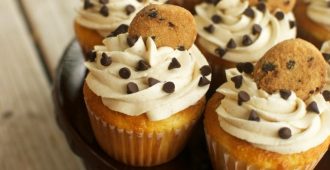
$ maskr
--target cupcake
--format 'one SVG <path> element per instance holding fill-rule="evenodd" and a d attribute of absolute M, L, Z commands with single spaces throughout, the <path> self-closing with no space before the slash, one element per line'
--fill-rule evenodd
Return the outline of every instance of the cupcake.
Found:
<path fill-rule="evenodd" d="M 208 65 L 207 61 L 202 54 L 192 43 L 196 36 L 194 18 L 188 11 L 180 7 L 171 5 L 149 5 L 139 12 L 130 25 L 129 32 L 105 39 L 102 46 L 96 46 L 85 64 L 89 71 L 84 86 L 84 98 L 89 114 L 90 120 L 96 139 L 103 150 L 113 158 L 128 165 L 144 167 L 158 165 L 170 161 L 182 150 L 195 124 L 201 115 L 206 102 L 204 96 L 209 87 L 211 76 L 211 69 Z"/>
<path fill-rule="evenodd" d="M 241 68 L 232 68 L 225 71 L 228 81 L 218 88 L 217 91 L 207 104 L 204 123 L 209 152 L 214 169 L 313 169 L 327 150 L 330 142 L 330 104 L 325 96 L 321 94 L 320 90 L 324 86 L 327 73 L 325 63 L 320 52 L 311 43 L 298 39 L 296 40 L 286 40 L 270 49 L 256 65 L 252 74 L 248 74 Z"/>
<path fill-rule="evenodd" d="M 322 43 L 325 41 L 330 39 L 330 1 L 322 0 L 302 0 L 298 1 L 294 11 L 297 21 L 298 32 L 298 36 L 312 43 L 318 47 L 321 47 Z"/>
<path fill-rule="evenodd" d="M 101 45 L 104 38 L 108 36 L 115 36 L 121 33 L 127 32 L 128 26 L 138 11 L 147 5 L 151 3 L 162 3 L 166 0 L 143 0 L 145 1 L 130 0 L 84 0 L 82 6 L 78 10 L 77 15 L 74 22 L 74 27 L 77 39 L 81 46 L 83 51 L 85 54 L 91 50 L 92 50 L 95 45 Z"/>
<path fill-rule="evenodd" d="M 197 25 L 198 37 L 196 41 L 197 45 L 206 57 L 213 69 L 213 77 L 211 87 L 211 89 L 216 89 L 221 83 L 225 81 L 224 69 L 235 67 L 236 64 L 249 62 L 254 63 L 260 59 L 266 51 L 279 42 L 296 37 L 295 18 L 291 12 L 285 13 L 278 9 L 271 13 L 266 6 L 264 2 L 260 2 L 255 6 L 249 6 L 249 1 L 245 0 L 222 0 L 216 3 L 211 3 L 205 2 L 197 6 L 195 18 Z"/>

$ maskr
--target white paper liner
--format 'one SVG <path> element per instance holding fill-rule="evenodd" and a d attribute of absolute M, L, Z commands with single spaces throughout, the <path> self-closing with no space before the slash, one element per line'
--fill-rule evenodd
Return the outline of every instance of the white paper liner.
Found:
<path fill-rule="evenodd" d="M 115 126 L 104 121 L 93 113 L 87 108 L 89 113 L 90 121 L 96 138 L 98 142 L 102 149 L 106 152 L 113 158 L 128 165 L 135 166 L 140 166 L 145 167 L 158 165 L 169 161 L 179 154 L 184 147 L 193 127 L 197 121 L 195 120 L 190 123 L 179 129 L 173 129 L 169 131 L 160 132 L 156 133 L 135 132 L 131 130 L 127 130 L 121 129 Z"/>
<path fill-rule="evenodd" d="M 266 170 L 266 168 L 260 168 L 254 165 L 250 165 L 242 161 L 238 160 L 237 160 L 227 153 L 221 146 L 221 145 L 210 137 L 205 130 L 205 133 L 207 141 L 208 149 L 212 164 L 214 170 Z M 305 166 L 297 167 L 293 170 L 313 170 L 326 152 L 326 150 L 321 154 L 317 160 L 310 164 Z"/>

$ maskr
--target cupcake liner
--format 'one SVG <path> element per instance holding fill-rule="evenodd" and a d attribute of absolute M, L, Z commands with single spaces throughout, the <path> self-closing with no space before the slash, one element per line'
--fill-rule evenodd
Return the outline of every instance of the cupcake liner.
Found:
<path fill-rule="evenodd" d="M 122 129 L 112 124 L 107 123 L 87 108 L 89 113 L 90 121 L 96 138 L 99 144 L 104 151 L 113 158 L 128 165 L 135 166 L 140 166 L 145 167 L 158 165 L 169 161 L 175 157 L 183 149 L 193 127 L 196 121 L 192 121 L 191 123 L 184 126 L 182 128 L 169 130 L 170 131 L 156 132 L 145 132 L 141 130 L 137 131 L 126 129 Z"/>
<path fill-rule="evenodd" d="M 239 160 L 236 159 L 226 152 L 222 145 L 214 140 L 209 136 L 205 130 L 205 133 L 207 141 L 208 149 L 211 160 L 214 170 L 255 170 L 266 169 L 264 168 L 260 168 L 254 165 L 250 165 L 247 163 L 243 161 Z M 320 154 L 319 158 L 315 161 L 309 164 L 303 166 L 297 167 L 295 167 L 295 170 L 313 170 L 326 152 L 326 151 L 321 154 Z"/>

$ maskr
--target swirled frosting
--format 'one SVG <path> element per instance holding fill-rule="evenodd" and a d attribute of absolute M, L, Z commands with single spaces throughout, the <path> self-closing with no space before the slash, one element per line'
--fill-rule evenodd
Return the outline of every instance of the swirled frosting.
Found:
<path fill-rule="evenodd" d="M 103 42 L 105 46 L 96 46 L 94 50 L 96 53 L 95 61 L 84 63 L 90 72 L 86 79 L 87 86 L 97 95 L 101 97 L 103 104 L 112 110 L 117 111 L 130 116 L 137 116 L 145 113 L 150 120 L 155 121 L 165 119 L 178 112 L 195 104 L 204 96 L 209 86 L 208 82 L 203 84 L 202 78 L 210 80 L 211 76 L 209 73 L 202 73 L 201 68 L 205 67 L 209 68 L 207 61 L 198 49 L 194 45 L 191 49 L 182 51 L 174 49 L 170 47 L 161 47 L 157 48 L 155 43 L 152 38 L 148 38 L 145 43 L 141 36 L 131 48 L 127 43 L 127 34 L 121 34 L 116 37 L 107 38 Z M 131 82 L 135 83 L 139 89 L 135 93 L 127 94 L 127 85 Z M 135 71 L 140 60 L 147 62 L 149 68 L 143 71 Z M 164 89 L 167 82 L 174 82 L 175 88 L 174 93 L 168 93 Z M 131 73 L 126 80 L 120 76 L 119 71 L 122 68 L 128 68 Z M 103 53 L 110 57 L 112 61 L 111 65 L 105 66 L 101 63 Z M 147 84 L 149 78 L 157 79 L 159 82 L 151 86 Z M 174 58 L 177 62 L 173 65 Z"/>
<path fill-rule="evenodd" d="M 228 133 L 238 138 L 246 141 L 259 148 L 282 154 L 289 154 L 303 152 L 324 142 L 330 134 L 330 103 L 325 101 L 321 94 L 314 95 L 305 102 L 296 96 L 294 92 L 286 99 L 282 98 L 280 93 L 269 94 L 262 89 L 258 89 L 256 84 L 250 76 L 244 73 L 240 73 L 235 69 L 231 69 L 226 71 L 228 81 L 216 90 L 225 96 L 220 105 L 216 110 L 219 120 L 220 126 Z M 279 138 L 279 129 L 284 127 L 291 129 L 292 136 L 288 139 Z M 250 95 L 250 100 L 238 105 L 238 93 L 243 90 Z M 239 75 L 243 75 L 243 81 L 240 88 L 236 88 L 231 78 Z M 306 109 L 312 102 L 316 102 L 319 112 L 319 114 Z M 260 119 L 260 121 L 250 121 L 249 117 L 251 110 L 255 111 Z"/>
<path fill-rule="evenodd" d="M 215 5 L 204 2 L 196 7 L 196 13 L 195 17 L 199 36 L 198 43 L 211 54 L 218 56 L 216 49 L 220 47 L 226 51 L 222 58 L 228 61 L 235 62 L 255 62 L 261 58 L 266 51 L 276 44 L 284 40 L 294 38 L 296 37 L 296 28 L 294 25 L 295 19 L 292 13 L 282 13 L 285 18 L 277 19 L 267 8 L 264 11 L 258 10 L 256 6 L 249 8 L 249 4 L 248 1 L 234 0 L 222 0 Z M 259 34 L 253 34 L 253 26 L 257 24 L 263 29 Z M 230 49 L 226 47 L 231 38 L 236 42 L 237 47 Z M 212 18 L 215 14 L 221 18 L 221 22 L 215 23 Z M 245 35 L 249 36 L 251 42 L 245 45 L 243 43 Z M 204 28 L 212 24 L 215 30 L 211 33 Z"/>
<path fill-rule="evenodd" d="M 325 25 L 330 26 L 330 18 L 329 20 L 330 12 L 330 7 L 328 6 L 329 2 L 330 1 L 322 0 L 305 0 L 305 2 L 309 3 L 307 9 L 307 16 L 312 20 L 318 23 Z"/>
<path fill-rule="evenodd" d="M 109 2 L 105 4 L 101 4 L 99 0 L 87 0 L 91 5 L 86 8 L 85 9 L 83 4 L 78 10 L 78 14 L 75 20 L 81 25 L 88 28 L 96 30 L 104 37 L 108 35 L 113 31 L 119 26 L 123 24 L 129 25 L 133 18 L 135 17 L 136 13 L 149 4 L 154 3 L 163 3 L 167 0 L 145 0 L 141 1 L 133 0 L 109 0 Z M 104 5 L 107 8 L 104 10 L 108 12 L 108 16 L 104 16 L 99 12 Z M 126 8 L 129 4 L 135 10 L 131 10 L 131 13 L 127 14 Z M 86 0 L 82 0 L 85 3 Z"/>

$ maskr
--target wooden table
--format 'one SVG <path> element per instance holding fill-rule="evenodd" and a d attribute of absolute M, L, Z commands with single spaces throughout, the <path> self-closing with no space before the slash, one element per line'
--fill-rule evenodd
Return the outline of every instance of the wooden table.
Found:
<path fill-rule="evenodd" d="M 1 55 L 0 68 L 0 170 L 77 170 L 84 169 L 79 158 L 72 153 L 65 140 L 55 121 L 54 114 L 54 110 L 51 97 L 52 82 L 52 78 L 55 74 L 56 66 L 64 49 L 74 36 L 72 25 L 75 9 L 80 4 L 80 0 L 0 0 L 0 51 Z"/>

